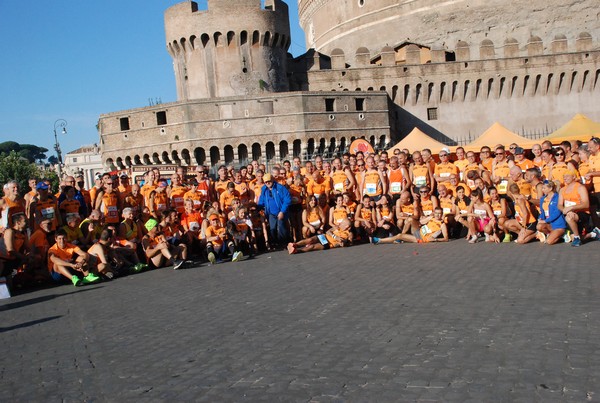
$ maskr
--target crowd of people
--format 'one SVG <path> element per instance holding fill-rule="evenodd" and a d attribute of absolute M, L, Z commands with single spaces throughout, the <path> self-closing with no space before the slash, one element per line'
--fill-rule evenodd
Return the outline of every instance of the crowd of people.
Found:
<path fill-rule="evenodd" d="M 565 141 L 555 146 L 547 140 L 527 151 L 515 144 L 483 147 L 477 152 L 458 147 L 453 154 L 449 149 L 413 151 L 396 149 L 392 152 L 344 154 L 329 161 L 320 156 L 303 162 L 298 156 L 268 169 L 257 161 L 243 167 L 219 166 L 215 177 L 210 179 L 208 166 L 180 167 L 169 177 L 162 176 L 158 168 L 148 169 L 141 183 L 131 183 L 127 171 L 96 174 L 94 185 L 86 187 L 83 175 L 66 176 L 60 184 L 60 192 L 52 194 L 50 181 L 30 178 L 28 193 L 22 194 L 15 180 L 3 185 L 4 196 L 0 201 L 0 267 L 2 275 L 25 283 L 46 281 L 69 282 L 77 286 L 151 269 L 165 267 L 181 268 L 201 262 L 239 261 L 266 251 L 286 249 L 291 254 L 348 246 L 358 243 L 427 243 L 463 239 L 472 244 L 482 241 L 528 243 L 535 240 L 550 245 L 565 241 L 575 248 L 588 241 L 600 239 L 600 139 L 594 137 L 586 143 Z"/>

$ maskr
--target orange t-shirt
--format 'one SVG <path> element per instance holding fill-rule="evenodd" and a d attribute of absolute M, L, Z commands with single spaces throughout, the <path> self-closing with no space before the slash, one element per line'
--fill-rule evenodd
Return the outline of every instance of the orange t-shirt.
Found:
<path fill-rule="evenodd" d="M 79 248 L 78 246 L 66 242 L 64 249 L 59 248 L 57 244 L 54 244 L 48 251 L 48 268 L 51 273 L 54 269 L 54 265 L 49 256 L 55 256 L 65 261 L 71 261 L 74 255 Z"/>

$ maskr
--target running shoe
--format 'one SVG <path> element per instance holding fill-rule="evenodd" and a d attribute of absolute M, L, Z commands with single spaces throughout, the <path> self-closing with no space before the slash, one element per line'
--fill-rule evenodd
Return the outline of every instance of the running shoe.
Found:
<path fill-rule="evenodd" d="M 379 244 L 380 240 L 380 238 L 376 237 L 372 237 L 371 240 L 372 244 L 376 245 Z"/>
<path fill-rule="evenodd" d="M 512 237 L 511 237 L 510 233 L 506 233 L 504 237 L 502 242 L 505 243 L 510 243 L 512 241 Z"/>
<path fill-rule="evenodd" d="M 539 231 L 536 233 L 536 237 L 541 243 L 545 243 L 546 241 L 546 235 L 543 233 Z"/>
<path fill-rule="evenodd" d="M 73 275 L 71 279 L 72 282 L 74 286 L 79 286 L 83 285 L 83 280 L 79 277 L 77 275 Z"/>
<path fill-rule="evenodd" d="M 216 257 L 214 253 L 212 252 L 211 251 L 208 255 L 208 259 L 210 263 L 214 265 L 216 262 Z"/>
<path fill-rule="evenodd" d="M 89 273 L 83 280 L 83 284 L 92 284 L 97 282 L 101 280 L 101 278 L 93 273 Z"/>
<path fill-rule="evenodd" d="M 234 252 L 232 259 L 232 262 L 236 262 L 240 260 L 243 256 L 243 253 L 241 251 L 237 251 L 238 252 Z"/>
<path fill-rule="evenodd" d="M 566 231 L 563 237 L 564 242 L 567 243 L 571 242 L 572 240 L 571 233 L 570 231 Z"/>
<path fill-rule="evenodd" d="M 176 270 L 183 268 L 185 261 L 183 260 L 175 260 L 173 265 L 173 269 Z"/>
<path fill-rule="evenodd" d="M 581 246 L 582 243 L 580 237 L 573 237 L 571 244 L 572 247 L 577 247 Z"/>

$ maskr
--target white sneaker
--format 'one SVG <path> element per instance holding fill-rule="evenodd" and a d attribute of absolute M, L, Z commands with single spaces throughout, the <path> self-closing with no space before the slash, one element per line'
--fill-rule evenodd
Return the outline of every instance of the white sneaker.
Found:
<path fill-rule="evenodd" d="M 243 255 L 244 254 L 240 251 L 236 251 L 238 252 L 234 252 L 232 259 L 232 262 L 236 262 L 240 260 L 240 259 Z"/>

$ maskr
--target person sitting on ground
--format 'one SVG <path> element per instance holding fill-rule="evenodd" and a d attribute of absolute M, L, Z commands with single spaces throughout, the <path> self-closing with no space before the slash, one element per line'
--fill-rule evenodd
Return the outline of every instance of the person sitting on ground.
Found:
<path fill-rule="evenodd" d="M 510 234 L 504 231 L 504 224 L 508 218 L 511 214 L 510 206 L 509 208 L 506 198 L 501 197 L 496 187 L 490 187 L 489 190 L 490 199 L 489 203 L 492 209 L 495 219 L 496 226 L 494 230 L 494 241 L 501 239 L 503 239 L 503 242 L 511 242 Z"/>
<path fill-rule="evenodd" d="M 67 242 L 67 233 L 61 228 L 56 231 L 55 236 L 55 244 L 48 250 L 48 268 L 53 279 L 58 282 L 65 278 L 72 282 L 73 285 L 77 286 L 94 283 L 100 280 L 99 276 L 92 272 L 93 264 L 90 264 L 90 255 L 77 246 Z"/>
<path fill-rule="evenodd" d="M 17 213 L 12 216 L 10 227 L 6 228 L 2 237 L 0 237 L 0 258 L 4 263 L 2 270 L 0 270 L 0 276 L 6 277 L 10 287 L 13 272 L 24 268 L 29 278 L 30 270 L 29 264 L 33 262 L 33 258 L 31 255 L 31 249 L 26 235 L 27 219 L 25 213 Z"/>
<path fill-rule="evenodd" d="M 543 195 L 540 201 L 540 215 L 538 219 L 536 238 L 542 243 L 551 245 L 557 243 L 563 236 L 567 227 L 567 224 L 559 207 L 559 195 L 556 191 L 556 183 L 551 180 L 544 180 L 542 187 Z"/>
<path fill-rule="evenodd" d="M 87 251 L 88 246 L 92 243 L 91 237 L 93 233 L 89 231 L 87 237 L 84 236 L 82 231 L 79 226 L 80 222 L 80 217 L 76 214 L 70 214 L 66 216 L 66 224 L 62 228 L 67 234 L 67 242 L 78 246 Z"/>
<path fill-rule="evenodd" d="M 212 213 L 209 217 L 209 224 L 205 232 L 207 245 L 206 250 L 209 262 L 214 264 L 223 259 L 229 251 L 232 257 L 235 251 L 235 245 L 228 235 L 226 228 L 222 226 L 221 218 L 218 214 Z"/>
<path fill-rule="evenodd" d="M 590 224 L 591 220 L 589 208 L 589 194 L 585 186 L 576 180 L 577 172 L 573 171 L 566 171 L 563 176 L 565 186 L 560 190 L 559 197 L 559 206 L 573 235 L 571 246 L 576 247 L 581 246 L 581 234 L 584 227 L 589 234 L 590 231 Z"/>
<path fill-rule="evenodd" d="M 524 195 L 521 195 L 519 186 L 515 183 L 512 183 L 509 187 L 509 194 L 514 203 L 515 213 L 515 219 L 505 220 L 504 227 L 505 231 L 508 231 L 519 234 L 516 241 L 519 244 L 525 244 L 536 238 L 537 219 L 533 214 L 529 203 Z"/>
<path fill-rule="evenodd" d="M 376 228 L 373 235 L 376 237 L 383 238 L 395 235 L 399 232 L 395 224 L 394 208 L 390 203 L 392 198 L 385 193 L 376 204 L 375 215 Z"/>
<path fill-rule="evenodd" d="M 405 234 L 401 233 L 391 237 L 381 239 L 379 238 L 373 238 L 373 244 L 400 243 L 404 242 L 413 243 L 447 242 L 449 239 L 447 226 L 443 219 L 443 211 L 441 207 L 436 207 L 431 215 L 421 219 L 421 224 L 420 228 L 415 220 L 416 227 L 413 227 L 413 234 Z"/>
<path fill-rule="evenodd" d="M 358 205 L 355 216 L 354 227 L 359 235 L 360 239 L 368 241 L 370 236 L 372 235 L 376 228 L 375 217 L 376 217 L 375 210 L 375 201 L 370 196 L 366 195 L 362 198 L 362 203 Z"/>
<path fill-rule="evenodd" d="M 335 206 L 329 210 L 329 219 L 330 227 L 336 229 L 338 228 L 341 221 L 345 219 L 349 219 L 349 213 L 348 209 L 344 204 L 344 199 L 343 195 L 338 193 L 335 197 Z"/>
<path fill-rule="evenodd" d="M 185 262 L 185 257 L 181 256 L 183 251 L 179 248 L 167 242 L 166 238 L 159 231 L 158 220 L 151 218 L 145 223 L 145 227 L 148 233 L 142 238 L 142 247 L 149 263 L 155 268 L 159 268 L 172 265 L 175 270 L 182 268 Z"/>
<path fill-rule="evenodd" d="M 414 226 L 413 222 L 419 219 L 419 215 L 420 208 L 417 199 L 413 199 L 412 194 L 409 190 L 405 190 L 401 193 L 400 197 L 396 203 L 396 214 L 397 220 L 396 224 L 400 233 L 409 233 L 410 229 Z"/>
<path fill-rule="evenodd" d="M 471 203 L 467 214 L 470 231 L 469 230 L 470 237 L 468 242 L 472 244 L 477 243 L 480 232 L 484 234 L 486 242 L 499 242 L 498 236 L 494 236 L 494 232 L 496 221 L 492 208 L 488 203 L 483 200 L 481 189 L 477 188 L 471 193 Z"/>
<path fill-rule="evenodd" d="M 322 234 L 326 223 L 324 212 L 318 204 L 318 199 L 314 195 L 309 197 L 306 209 L 303 211 L 302 216 L 303 227 L 302 228 L 302 234 L 304 238 L 308 238 L 318 234 Z"/>
<path fill-rule="evenodd" d="M 234 216 L 227 222 L 227 229 L 230 236 L 234 243 L 235 248 L 232 257 L 232 262 L 238 261 L 244 258 L 244 255 L 252 257 L 253 253 L 252 246 L 254 242 L 253 240 L 252 223 L 247 214 L 247 207 L 241 205 L 236 208 Z"/>
<path fill-rule="evenodd" d="M 301 253 L 319 250 L 324 250 L 332 248 L 348 246 L 351 245 L 352 241 L 351 223 L 349 219 L 344 219 L 339 224 L 338 229 L 331 228 L 324 234 L 316 235 L 296 243 L 289 243 L 287 247 L 289 254 Z"/>

